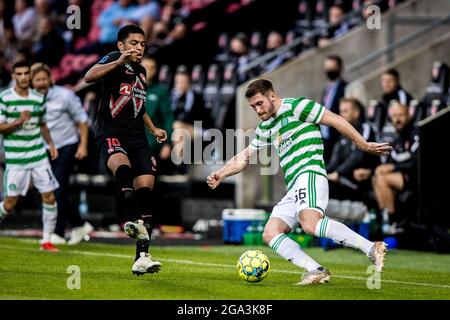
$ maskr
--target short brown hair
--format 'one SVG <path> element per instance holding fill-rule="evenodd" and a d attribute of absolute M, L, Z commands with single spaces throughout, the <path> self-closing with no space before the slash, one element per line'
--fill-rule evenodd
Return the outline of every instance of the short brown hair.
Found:
<path fill-rule="evenodd" d="M 245 98 L 249 99 L 256 95 L 256 94 L 261 93 L 262 95 L 266 95 L 269 92 L 274 90 L 272 83 L 270 80 L 262 78 L 258 78 L 258 79 L 251 81 L 247 87 L 245 94 Z"/>
<path fill-rule="evenodd" d="M 362 113 L 364 112 L 364 108 L 360 101 L 358 99 L 354 98 L 346 98 L 344 97 L 339 100 L 339 103 L 349 103 L 351 104 L 353 108 L 358 110 Z"/>

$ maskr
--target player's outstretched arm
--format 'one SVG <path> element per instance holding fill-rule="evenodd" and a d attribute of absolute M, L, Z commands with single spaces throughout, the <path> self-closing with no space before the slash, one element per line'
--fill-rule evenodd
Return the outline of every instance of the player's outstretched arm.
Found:
<path fill-rule="evenodd" d="M 84 78 L 84 82 L 88 84 L 101 80 L 105 76 L 110 72 L 117 68 L 119 66 L 125 64 L 129 56 L 134 52 L 140 52 L 136 49 L 131 49 L 122 52 L 120 57 L 116 60 L 109 63 L 103 64 L 98 63 L 93 66 L 86 74 Z"/>
<path fill-rule="evenodd" d="M 256 150 L 248 147 L 236 155 L 226 163 L 226 165 L 219 170 L 210 174 L 207 178 L 207 184 L 211 189 L 215 189 L 224 179 L 228 177 L 236 174 L 242 171 L 246 168 L 248 164 L 250 159 Z"/>
<path fill-rule="evenodd" d="M 334 127 L 337 130 L 342 134 L 346 136 L 354 142 L 359 149 L 365 152 L 370 153 L 376 155 L 388 155 L 393 148 L 387 143 L 383 143 L 367 142 L 355 128 L 347 121 L 342 117 L 326 109 L 324 114 L 319 124 L 321 124 Z"/>

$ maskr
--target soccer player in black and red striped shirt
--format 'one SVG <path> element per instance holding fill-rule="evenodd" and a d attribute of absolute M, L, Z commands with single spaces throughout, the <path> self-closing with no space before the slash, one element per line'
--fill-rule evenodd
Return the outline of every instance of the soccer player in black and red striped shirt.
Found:
<path fill-rule="evenodd" d="M 145 49 L 145 35 L 142 29 L 134 25 L 127 25 L 119 29 L 117 43 L 119 51 L 110 53 L 105 56 L 87 72 L 84 79 L 86 83 L 102 81 L 102 94 L 95 126 L 95 134 L 99 151 L 108 168 L 114 175 L 119 191 L 121 202 L 129 219 L 123 227 L 126 234 L 137 241 L 136 256 L 132 271 L 136 275 L 158 272 L 161 266 L 160 262 L 152 260 L 149 251 L 150 240 L 152 228 L 152 192 L 156 171 L 156 161 L 149 148 L 144 127 L 145 125 L 160 143 L 167 139 L 166 131 L 155 127 L 150 118 L 145 111 L 146 89 L 146 70 L 140 63 Z"/>

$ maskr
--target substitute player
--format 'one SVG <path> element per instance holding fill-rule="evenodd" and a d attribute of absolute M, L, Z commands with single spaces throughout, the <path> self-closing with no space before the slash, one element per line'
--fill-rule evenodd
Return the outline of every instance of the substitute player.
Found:
<path fill-rule="evenodd" d="M 326 282 L 330 279 L 331 273 L 303 251 L 300 246 L 286 235 L 300 223 L 302 228 L 306 233 L 320 237 L 330 238 L 337 243 L 363 251 L 375 265 L 378 271 L 382 270 L 387 245 L 383 242 L 372 242 L 362 237 L 343 224 L 325 217 L 325 212 L 328 202 L 328 182 L 323 159 L 323 142 L 321 137 L 319 124 L 332 126 L 352 140 L 363 151 L 377 155 L 387 155 L 392 148 L 388 144 L 368 142 L 342 117 L 331 112 L 321 105 L 304 97 L 283 99 L 277 96 L 271 82 L 266 79 L 256 79 L 248 85 L 245 95 L 250 104 L 262 121 L 256 130 L 256 136 L 248 147 L 231 159 L 224 167 L 208 176 L 207 183 L 214 190 L 225 178 L 238 173 L 245 169 L 251 156 L 258 150 L 272 143 L 277 150 L 285 176 L 288 192 L 273 209 L 271 216 L 264 229 L 263 240 L 275 251 L 284 258 L 296 265 L 307 270 L 297 284 L 306 285 Z"/>
<path fill-rule="evenodd" d="M 54 192 L 59 186 L 51 168 L 43 141 L 43 138 L 48 146 L 51 159 L 55 160 L 59 154 L 51 138 L 45 119 L 44 96 L 36 91 L 30 88 L 30 64 L 26 61 L 18 61 L 13 66 L 12 78 L 15 82 L 14 86 L 0 93 L 0 131 L 3 135 L 4 139 L 6 166 L 3 183 L 5 196 L 4 201 L 0 203 L 0 221 L 13 211 L 18 202 L 19 196 L 26 196 L 31 182 L 37 188 L 42 197 L 43 215 L 43 236 L 40 249 L 48 251 L 58 251 L 51 242 L 51 235 L 54 231 L 57 217 L 57 206 Z"/>
<path fill-rule="evenodd" d="M 86 83 L 102 80 L 102 95 L 96 120 L 95 133 L 99 151 L 107 166 L 114 176 L 119 189 L 120 199 L 130 220 L 124 224 L 124 232 L 132 238 L 137 240 L 136 256 L 132 271 L 136 275 L 158 272 L 161 266 L 160 262 L 152 260 L 149 251 L 150 239 L 152 228 L 152 211 L 154 175 L 156 174 L 156 162 L 149 148 L 144 128 L 144 124 L 160 143 L 167 139 L 166 131 L 155 127 L 145 111 L 146 89 L 146 70 L 140 64 L 145 48 L 145 35 L 142 29 L 134 25 L 126 25 L 119 30 L 117 46 L 120 52 L 113 52 L 106 55 L 87 72 L 84 79 Z"/>

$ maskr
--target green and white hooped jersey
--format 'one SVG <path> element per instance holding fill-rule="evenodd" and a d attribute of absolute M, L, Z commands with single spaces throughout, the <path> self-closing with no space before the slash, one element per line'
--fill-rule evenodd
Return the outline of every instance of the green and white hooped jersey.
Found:
<path fill-rule="evenodd" d="M 259 150 L 271 144 L 273 144 L 277 151 L 280 158 L 280 164 L 284 172 L 284 177 L 288 190 L 293 186 L 297 178 L 301 173 L 308 172 L 313 172 L 326 176 L 325 166 L 323 158 L 323 143 L 320 131 L 319 123 L 325 111 L 325 107 L 318 103 L 301 96 L 300 98 L 288 98 L 282 99 L 282 104 L 276 116 L 260 123 L 256 130 L 256 137 L 250 142 L 250 147 Z"/>
<path fill-rule="evenodd" d="M 3 141 L 5 153 L 6 164 L 8 168 L 32 168 L 49 162 L 41 133 L 40 124 L 44 122 L 45 109 L 44 106 L 45 99 L 43 95 L 34 90 L 29 90 L 28 97 L 20 97 L 12 87 L 0 93 L 0 123 L 10 123 L 20 117 L 21 112 L 26 111 L 31 111 L 31 118 L 19 128 L 9 133 L 3 135 Z"/>

